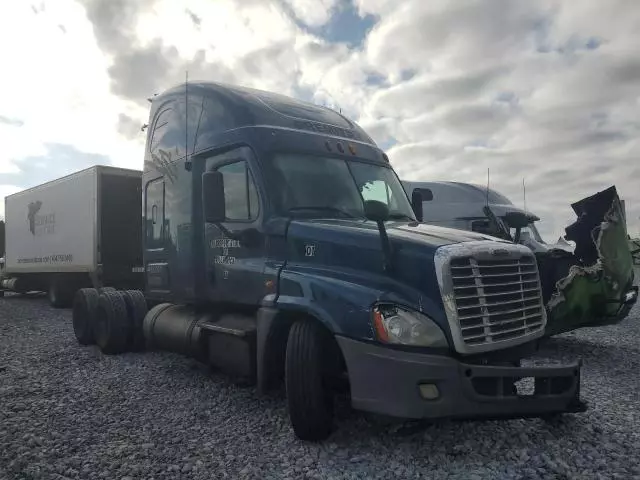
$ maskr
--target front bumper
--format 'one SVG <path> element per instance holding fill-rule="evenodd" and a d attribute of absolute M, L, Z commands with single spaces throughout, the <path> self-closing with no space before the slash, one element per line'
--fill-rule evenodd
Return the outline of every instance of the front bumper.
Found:
<path fill-rule="evenodd" d="M 466 364 L 450 357 L 395 350 L 338 336 L 338 341 L 346 362 L 350 382 L 352 406 L 357 409 L 406 419 L 477 418 L 485 419 L 539 417 L 561 413 L 586 411 L 586 405 L 579 399 L 580 387 L 580 363 L 559 367 L 509 367 Z M 518 395 L 514 390 L 513 381 L 529 377 L 535 378 L 535 395 Z M 436 385 L 439 397 L 430 401 L 422 397 L 420 384 Z"/>

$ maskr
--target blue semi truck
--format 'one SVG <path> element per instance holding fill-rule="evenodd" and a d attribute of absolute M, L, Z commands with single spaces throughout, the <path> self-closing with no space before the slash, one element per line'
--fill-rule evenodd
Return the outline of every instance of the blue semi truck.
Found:
<path fill-rule="evenodd" d="M 543 417 L 586 410 L 580 398 L 580 361 L 563 366 L 523 367 L 519 360 L 535 351 L 537 341 L 544 333 L 546 318 L 536 260 L 528 248 L 481 234 L 421 224 L 387 156 L 359 126 L 335 111 L 273 93 L 217 83 L 205 82 L 180 85 L 152 98 L 142 179 L 142 284 L 139 290 L 117 290 L 119 286 L 79 289 L 73 300 L 74 333 L 82 345 L 97 344 L 104 353 L 115 354 L 130 350 L 159 349 L 186 354 L 227 372 L 253 381 L 261 393 L 285 383 L 289 415 L 294 432 L 302 440 L 322 440 L 332 433 L 335 395 L 348 394 L 353 408 L 384 415 L 410 419 Z M 535 384 L 535 392 L 520 392 L 522 378 Z"/>

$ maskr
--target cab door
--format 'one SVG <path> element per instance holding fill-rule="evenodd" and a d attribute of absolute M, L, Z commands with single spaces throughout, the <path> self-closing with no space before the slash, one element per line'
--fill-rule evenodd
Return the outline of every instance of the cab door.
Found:
<path fill-rule="evenodd" d="M 144 202 L 145 206 L 144 227 L 145 286 L 147 294 L 151 296 L 167 296 L 170 292 L 169 266 L 165 245 L 166 232 L 165 209 L 165 177 L 159 177 L 146 182 L 144 189 Z"/>
<path fill-rule="evenodd" d="M 238 304 L 257 305 L 263 297 L 265 289 L 263 280 L 265 261 L 265 236 L 261 226 L 262 208 L 256 180 L 256 170 L 251 163 L 252 154 L 246 146 L 235 150 L 208 158 L 205 162 L 205 171 L 219 171 L 223 177 L 225 197 L 226 220 L 220 225 L 204 225 L 208 297 L 214 300 Z"/>

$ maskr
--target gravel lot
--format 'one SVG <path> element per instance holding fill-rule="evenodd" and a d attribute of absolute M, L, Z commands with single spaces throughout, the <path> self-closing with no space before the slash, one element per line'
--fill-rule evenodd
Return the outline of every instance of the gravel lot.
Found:
<path fill-rule="evenodd" d="M 70 311 L 53 311 L 43 298 L 8 297 L 0 300 L 0 479 L 48 479 L 279 478 L 548 478 L 640 478 L 638 454 L 640 447 L 640 346 L 640 307 L 619 326 L 575 332 L 552 340 L 544 347 L 544 356 L 555 359 L 584 358 L 583 395 L 591 407 L 587 413 L 567 417 L 555 426 L 536 419 L 501 422 L 447 423 L 416 429 L 396 425 L 390 427 L 343 408 L 338 431 L 325 443 L 317 445 L 297 441 L 289 427 L 283 393 L 259 399 L 253 388 L 236 385 L 224 377 L 212 373 L 187 358 L 165 353 L 138 353 L 106 358 L 94 347 L 79 347 L 73 336 Z"/>

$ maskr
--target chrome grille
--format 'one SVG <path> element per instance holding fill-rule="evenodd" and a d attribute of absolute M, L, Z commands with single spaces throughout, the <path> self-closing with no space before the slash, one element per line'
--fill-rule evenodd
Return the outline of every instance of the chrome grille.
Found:
<path fill-rule="evenodd" d="M 469 347 L 484 345 L 526 337 L 543 329 L 545 325 L 545 314 L 541 294 L 538 270 L 535 257 L 527 255 L 514 258 L 498 259 L 480 259 L 470 256 L 452 258 L 450 262 L 450 270 L 455 308 L 463 342 Z"/>

